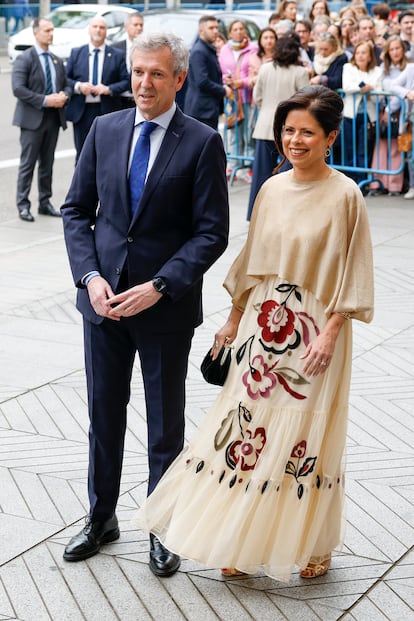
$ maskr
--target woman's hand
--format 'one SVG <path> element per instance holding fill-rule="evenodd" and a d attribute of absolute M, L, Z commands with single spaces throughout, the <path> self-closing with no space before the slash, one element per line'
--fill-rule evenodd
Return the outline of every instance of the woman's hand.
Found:
<path fill-rule="evenodd" d="M 316 376 L 324 373 L 328 368 L 334 353 L 336 341 L 339 331 L 346 319 L 342 316 L 337 314 L 332 314 L 325 327 L 322 331 L 307 347 L 304 354 L 300 358 L 306 360 L 302 371 L 309 376 Z"/>
<path fill-rule="evenodd" d="M 233 343 L 237 335 L 239 325 L 243 312 L 233 306 L 229 316 L 223 327 L 215 334 L 215 338 L 213 346 L 210 352 L 213 360 L 216 359 L 221 349 L 224 345 L 229 346 Z"/>

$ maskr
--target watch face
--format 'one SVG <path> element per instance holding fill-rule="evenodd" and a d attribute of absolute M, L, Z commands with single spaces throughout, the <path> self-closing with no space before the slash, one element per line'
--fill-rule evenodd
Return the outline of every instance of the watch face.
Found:
<path fill-rule="evenodd" d="M 167 289 L 167 287 L 164 281 L 160 278 L 155 278 L 153 281 L 153 285 L 157 292 L 161 293 L 162 294 L 166 293 Z"/>

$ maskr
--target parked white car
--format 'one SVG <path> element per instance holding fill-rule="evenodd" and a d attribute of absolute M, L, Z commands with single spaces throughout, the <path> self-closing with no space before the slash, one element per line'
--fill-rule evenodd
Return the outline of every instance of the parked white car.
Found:
<path fill-rule="evenodd" d="M 123 29 L 126 14 L 136 12 L 132 8 L 120 5 L 86 4 L 71 4 L 59 6 L 46 16 L 55 26 L 53 44 L 49 49 L 64 60 L 69 57 L 71 49 L 85 44 L 89 42 L 88 23 L 95 15 L 104 17 L 108 26 L 108 40 L 110 40 Z M 21 53 L 34 45 L 35 41 L 31 25 L 9 38 L 8 49 L 9 62 L 14 62 L 15 58 Z"/>

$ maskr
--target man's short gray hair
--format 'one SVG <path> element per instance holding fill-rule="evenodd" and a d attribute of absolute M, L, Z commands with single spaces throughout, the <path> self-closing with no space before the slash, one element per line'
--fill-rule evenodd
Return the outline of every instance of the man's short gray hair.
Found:
<path fill-rule="evenodd" d="M 175 76 L 185 71 L 187 71 L 189 54 L 188 49 L 183 40 L 183 39 L 171 33 L 144 33 L 136 37 L 132 45 L 130 55 L 130 60 L 136 50 L 143 52 L 148 52 L 158 50 L 164 47 L 168 47 L 170 49 L 173 59 L 173 70 Z"/>

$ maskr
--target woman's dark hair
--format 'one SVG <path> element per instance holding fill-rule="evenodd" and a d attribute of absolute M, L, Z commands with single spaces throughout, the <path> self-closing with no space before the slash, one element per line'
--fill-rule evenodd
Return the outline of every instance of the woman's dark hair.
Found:
<path fill-rule="evenodd" d="M 327 137 L 331 131 L 339 130 L 342 119 L 343 105 L 343 101 L 336 91 L 323 86 L 318 85 L 316 86 L 308 86 L 298 91 L 288 99 L 279 103 L 275 113 L 273 128 L 275 144 L 278 152 L 282 156 L 282 160 L 275 170 L 276 173 L 285 162 L 286 158 L 283 152 L 282 139 L 282 133 L 288 114 L 294 110 L 306 110 L 312 115 L 323 130 Z"/>
<path fill-rule="evenodd" d="M 279 38 L 276 43 L 273 58 L 273 63 L 282 67 L 299 64 L 300 48 L 300 41 L 299 37 L 296 33 L 292 32 L 289 34 Z"/>
<path fill-rule="evenodd" d="M 267 32 L 269 32 L 273 34 L 275 39 L 275 43 L 277 41 L 277 37 L 276 33 L 274 29 L 270 27 L 265 27 L 265 28 L 261 30 L 258 39 L 258 50 L 257 55 L 260 59 L 261 58 L 265 55 L 265 51 L 261 42 L 262 35 L 263 35 Z"/>
<path fill-rule="evenodd" d="M 309 11 L 309 17 L 310 21 L 314 21 L 313 10 L 314 12 L 315 5 L 319 3 L 324 4 L 324 14 L 329 17 L 330 15 L 330 11 L 328 3 L 326 0 L 314 0 Z"/>

